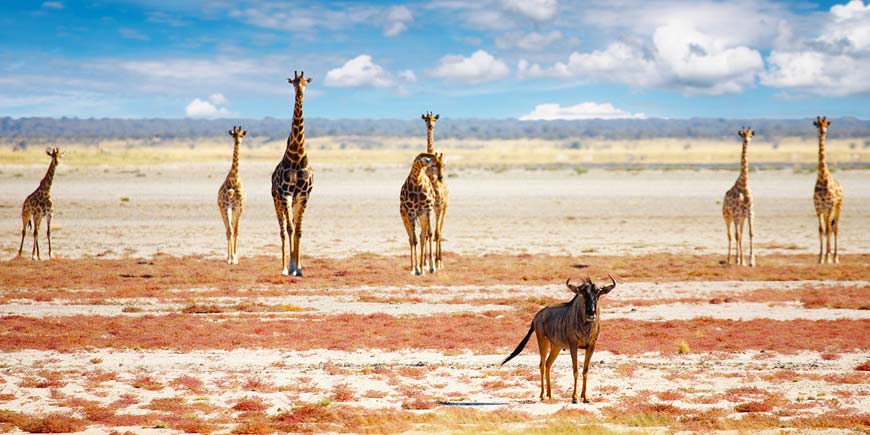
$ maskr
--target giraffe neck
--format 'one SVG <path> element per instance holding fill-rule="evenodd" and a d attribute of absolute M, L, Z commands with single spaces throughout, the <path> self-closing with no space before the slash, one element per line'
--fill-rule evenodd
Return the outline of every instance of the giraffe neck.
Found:
<path fill-rule="evenodd" d="M 434 152 L 434 126 L 432 125 L 428 125 L 427 128 L 427 153 L 433 154 Z"/>
<path fill-rule="evenodd" d="M 826 162 L 825 145 L 826 137 L 825 133 L 820 130 L 819 135 L 819 152 L 818 175 L 818 179 L 822 180 L 829 178 L 829 173 L 828 168 Z"/>
<path fill-rule="evenodd" d="M 238 174 L 239 152 L 241 139 L 236 138 L 234 142 L 234 148 L 231 167 L 228 177 L 233 180 L 238 179 Z"/>
<path fill-rule="evenodd" d="M 738 183 L 742 188 L 746 188 L 748 184 L 748 162 L 747 153 L 749 141 L 744 139 L 742 146 L 741 161 L 741 166 L 740 175 L 738 179 Z"/>
<path fill-rule="evenodd" d="M 427 165 L 420 161 L 421 160 L 416 160 L 413 165 L 410 177 L 414 182 L 416 184 L 423 184 L 423 179 L 427 178 L 426 171 Z"/>
<path fill-rule="evenodd" d="M 44 177 L 42 179 L 39 186 L 39 190 L 45 191 L 49 191 L 51 187 L 53 180 L 57 163 L 57 160 L 53 158 Z"/>
<path fill-rule="evenodd" d="M 302 109 L 303 103 L 303 94 L 297 90 L 295 98 L 295 104 L 291 132 L 288 138 L 284 159 L 299 164 L 303 166 L 307 166 L 307 160 L 304 147 L 305 143 L 304 132 L 304 121 Z"/>

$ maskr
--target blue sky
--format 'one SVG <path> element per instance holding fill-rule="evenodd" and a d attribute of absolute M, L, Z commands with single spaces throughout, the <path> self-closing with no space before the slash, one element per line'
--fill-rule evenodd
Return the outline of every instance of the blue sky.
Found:
<path fill-rule="evenodd" d="M 306 92 L 305 116 L 333 118 L 412 118 L 427 110 L 458 118 L 566 119 L 645 117 L 802 118 L 816 115 L 870 117 L 870 6 L 861 2 L 699 1 L 432 0 L 425 2 L 361 2 L 180 0 L 74 0 L 5 2 L 0 22 L 0 116 L 168 118 L 197 117 L 289 118 L 292 113 L 292 91 L 285 78 L 300 69 L 315 79 Z"/>

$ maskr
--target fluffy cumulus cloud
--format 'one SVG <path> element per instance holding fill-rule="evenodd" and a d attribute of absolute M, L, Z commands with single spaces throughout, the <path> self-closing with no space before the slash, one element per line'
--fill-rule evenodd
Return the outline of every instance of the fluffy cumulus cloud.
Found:
<path fill-rule="evenodd" d="M 394 75 L 379 65 L 375 63 L 370 55 L 364 54 L 349 60 L 339 67 L 328 71 L 325 80 L 325 86 L 344 87 L 368 87 L 385 88 L 399 86 L 403 83 L 408 83 L 416 81 L 416 77 L 412 70 L 406 70 Z"/>
<path fill-rule="evenodd" d="M 496 58 L 484 50 L 478 50 L 468 57 L 460 55 L 449 55 L 442 57 L 437 65 L 430 73 L 434 77 L 442 78 L 446 80 L 455 80 L 461 82 L 475 84 L 495 81 L 503 78 L 507 76 L 509 72 L 508 66 L 501 60 Z"/>
<path fill-rule="evenodd" d="M 505 9 L 516 12 L 538 21 L 543 21 L 552 19 L 556 14 L 558 8 L 558 4 L 557 0 L 502 0 L 502 4 Z"/>
<path fill-rule="evenodd" d="M 526 33 L 509 33 L 497 38 L 495 42 L 497 48 L 502 49 L 518 48 L 527 51 L 540 51 L 563 38 L 563 34 L 557 30 L 544 33 L 534 32 Z"/>
<path fill-rule="evenodd" d="M 617 108 L 610 103 L 583 102 L 576 105 L 563 107 L 561 105 L 549 103 L 536 105 L 533 111 L 520 117 L 520 120 L 571 120 L 594 119 L 643 119 L 647 117 L 642 113 L 630 113 Z"/>
<path fill-rule="evenodd" d="M 216 100 L 226 102 L 226 99 L 220 94 L 215 94 L 210 97 L 210 101 L 203 100 L 196 98 L 189 103 L 185 108 L 185 113 L 187 117 L 196 118 L 209 118 L 209 119 L 225 117 L 232 115 L 232 113 L 226 107 L 221 107 L 217 103 L 213 102 Z M 219 96 L 219 98 L 214 97 Z"/>
<path fill-rule="evenodd" d="M 804 38 L 782 45 L 771 51 L 767 59 L 767 68 L 760 78 L 763 85 L 808 92 L 821 95 L 844 96 L 870 93 L 870 80 L 867 80 L 867 72 L 870 68 L 870 7 L 859 0 L 853 0 L 847 4 L 833 6 L 818 26 L 818 34 L 811 34 Z"/>
<path fill-rule="evenodd" d="M 854 0 L 845 5 L 834 5 L 830 11 L 830 18 L 819 38 L 820 40 L 835 46 L 841 47 L 843 51 L 853 53 L 867 52 L 870 48 L 870 4 L 866 5 L 860 0 Z"/>
<path fill-rule="evenodd" d="M 584 53 L 578 52 L 571 53 L 566 62 L 557 62 L 551 66 L 545 67 L 522 60 L 518 64 L 518 75 L 521 79 L 543 77 L 551 77 L 568 80 L 595 81 L 622 83 L 641 87 L 661 85 L 664 81 L 659 70 L 659 65 L 640 48 L 620 42 L 614 42 L 603 49 Z"/>
<path fill-rule="evenodd" d="M 543 66 L 523 60 L 518 63 L 518 74 L 519 78 L 554 77 L 569 80 L 609 82 L 637 87 L 668 87 L 687 94 L 713 94 L 736 93 L 753 84 L 764 66 L 761 55 L 757 50 L 744 46 L 734 46 L 724 39 L 702 32 L 688 24 L 674 24 L 657 27 L 650 41 L 613 42 L 603 49 L 586 52 L 574 52 L 569 55 L 567 62 L 557 62 L 550 66 Z"/>
<path fill-rule="evenodd" d="M 413 21 L 413 16 L 410 9 L 403 5 L 390 7 L 387 11 L 383 33 L 388 37 L 393 37 L 398 35 L 405 31 L 409 22 Z"/>

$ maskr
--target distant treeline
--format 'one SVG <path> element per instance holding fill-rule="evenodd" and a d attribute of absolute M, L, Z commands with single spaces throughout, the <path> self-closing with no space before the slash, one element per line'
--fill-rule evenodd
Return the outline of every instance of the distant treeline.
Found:
<path fill-rule="evenodd" d="M 760 137 L 770 140 L 785 137 L 811 137 L 817 134 L 811 119 L 728 119 L 706 118 L 678 119 L 641 119 L 554 121 L 521 121 L 514 119 L 450 119 L 442 116 L 436 128 L 437 138 L 468 139 L 508 139 L 531 138 L 554 140 L 565 140 L 575 138 L 592 138 L 624 140 L 669 137 L 702 138 L 721 138 L 736 137 L 737 130 L 744 126 L 751 126 Z M 261 119 L 171 119 L 47 118 L 35 117 L 15 119 L 3 116 L 0 120 L 0 137 L 11 139 L 39 138 L 66 140 L 134 139 L 184 139 L 222 135 L 234 125 L 242 125 L 250 135 L 284 140 L 289 132 L 290 121 L 286 119 L 267 118 Z M 375 120 L 310 118 L 305 120 L 307 137 L 344 136 L 410 137 L 425 135 L 425 124 L 419 119 L 403 120 L 381 119 Z M 870 121 L 850 118 L 833 118 L 828 137 L 870 137 Z"/>

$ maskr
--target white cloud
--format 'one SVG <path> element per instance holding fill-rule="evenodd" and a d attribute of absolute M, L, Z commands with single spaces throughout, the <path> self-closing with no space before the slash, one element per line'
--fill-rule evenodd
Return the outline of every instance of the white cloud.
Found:
<path fill-rule="evenodd" d="M 57 1 L 46 1 L 41 4 L 41 8 L 44 9 L 52 9 L 59 10 L 64 9 L 65 6 L 64 6 L 63 2 Z"/>
<path fill-rule="evenodd" d="M 711 94 L 736 93 L 753 84 L 764 66 L 760 52 L 745 46 L 734 46 L 728 41 L 702 32 L 687 24 L 661 26 L 656 29 L 649 44 L 643 41 L 623 42 L 613 42 L 603 49 L 589 52 L 574 52 L 569 55 L 567 62 L 559 62 L 547 67 L 521 60 L 518 66 L 519 78 L 552 77 L 568 80 L 611 82 L 635 87 L 667 87 L 688 94 Z"/>
<path fill-rule="evenodd" d="M 210 118 L 208 119 L 230 116 L 232 113 L 227 109 L 223 107 L 219 107 L 207 101 L 201 100 L 199 98 L 195 98 L 185 107 L 185 113 L 187 117 L 196 118 Z"/>
<path fill-rule="evenodd" d="M 867 71 L 870 71 L 870 58 L 857 58 L 845 55 L 832 55 L 817 51 L 785 52 L 773 51 L 768 58 L 768 68 L 761 78 L 761 82 L 768 86 L 801 89 L 817 95 L 844 96 L 865 93 L 870 93 L 870 80 L 867 80 Z"/>
<path fill-rule="evenodd" d="M 518 75 L 521 79 L 541 77 L 551 77 L 563 79 L 571 79 L 583 81 L 599 81 L 626 84 L 633 86 L 644 87 L 659 86 L 663 84 L 664 80 L 659 69 L 659 65 L 639 48 L 620 42 L 613 42 L 604 49 L 585 53 L 575 52 L 569 55 L 567 62 L 558 62 L 549 67 L 543 67 L 538 64 L 531 64 L 525 60 L 521 60 L 518 65 Z"/>
<path fill-rule="evenodd" d="M 842 46 L 845 52 L 860 52 L 870 50 L 870 5 L 866 5 L 860 0 L 854 0 L 845 5 L 834 5 L 830 11 L 830 19 L 818 40 L 837 46 Z"/>
<path fill-rule="evenodd" d="M 124 27 L 118 29 L 120 35 L 126 39 L 146 41 L 151 39 L 149 36 L 135 29 Z"/>
<path fill-rule="evenodd" d="M 441 58 L 437 66 L 429 73 L 433 76 L 446 79 L 475 84 L 489 82 L 501 79 L 508 75 L 509 69 L 507 65 L 501 60 L 494 57 L 483 50 L 478 50 L 469 57 L 464 57 L 460 55 L 448 55 Z"/>
<path fill-rule="evenodd" d="M 653 37 L 657 58 L 671 76 L 671 85 L 687 93 L 697 92 L 711 94 L 736 93 L 754 82 L 757 75 L 764 67 L 761 55 L 758 51 L 745 46 L 732 46 L 725 41 L 701 32 L 687 25 L 668 25 L 657 28 Z"/>
<path fill-rule="evenodd" d="M 521 120 L 570 120 L 593 119 L 643 119 L 647 117 L 642 113 L 629 113 L 615 107 L 610 103 L 583 102 L 576 105 L 563 107 L 558 104 L 550 103 L 536 105 L 533 111 L 518 118 Z"/>
<path fill-rule="evenodd" d="M 219 105 L 227 105 L 229 102 L 227 98 L 221 93 L 216 93 L 209 96 L 209 101 L 214 104 Z"/>
<path fill-rule="evenodd" d="M 349 60 L 341 67 L 332 69 L 328 71 L 324 82 L 326 86 L 345 87 L 388 87 L 393 86 L 395 82 L 389 73 L 379 65 L 374 63 L 370 55 L 364 54 Z"/>
<path fill-rule="evenodd" d="M 383 32 L 385 36 L 390 37 L 396 36 L 405 31 L 409 22 L 413 21 L 413 16 L 410 9 L 403 5 L 393 6 L 387 10 L 386 21 Z"/>
<path fill-rule="evenodd" d="M 531 32 L 527 34 L 517 33 L 512 33 L 504 35 L 496 39 L 496 46 L 500 49 L 506 49 L 514 47 L 527 51 L 538 51 L 542 50 L 555 42 L 561 40 L 563 36 L 561 32 L 557 30 L 546 33 Z"/>
<path fill-rule="evenodd" d="M 768 86 L 799 90 L 819 95 L 842 96 L 870 93 L 870 82 L 867 78 L 867 71 L 870 71 L 870 6 L 865 6 L 862 0 L 854 0 L 845 5 L 834 5 L 813 28 L 817 32 L 806 34 L 806 38 L 791 41 L 772 50 L 767 59 L 767 69 L 761 76 L 761 83 Z M 786 30 L 791 34 L 789 26 Z"/>
<path fill-rule="evenodd" d="M 405 82 L 412 83 L 416 82 L 417 80 L 415 73 L 411 70 L 405 70 L 403 71 L 402 71 L 398 74 L 399 78 L 405 81 Z"/>
<path fill-rule="evenodd" d="M 502 4 L 505 9 L 521 13 L 523 15 L 538 21 L 548 20 L 554 17 L 557 11 L 558 5 L 557 0 L 502 0 Z"/>

